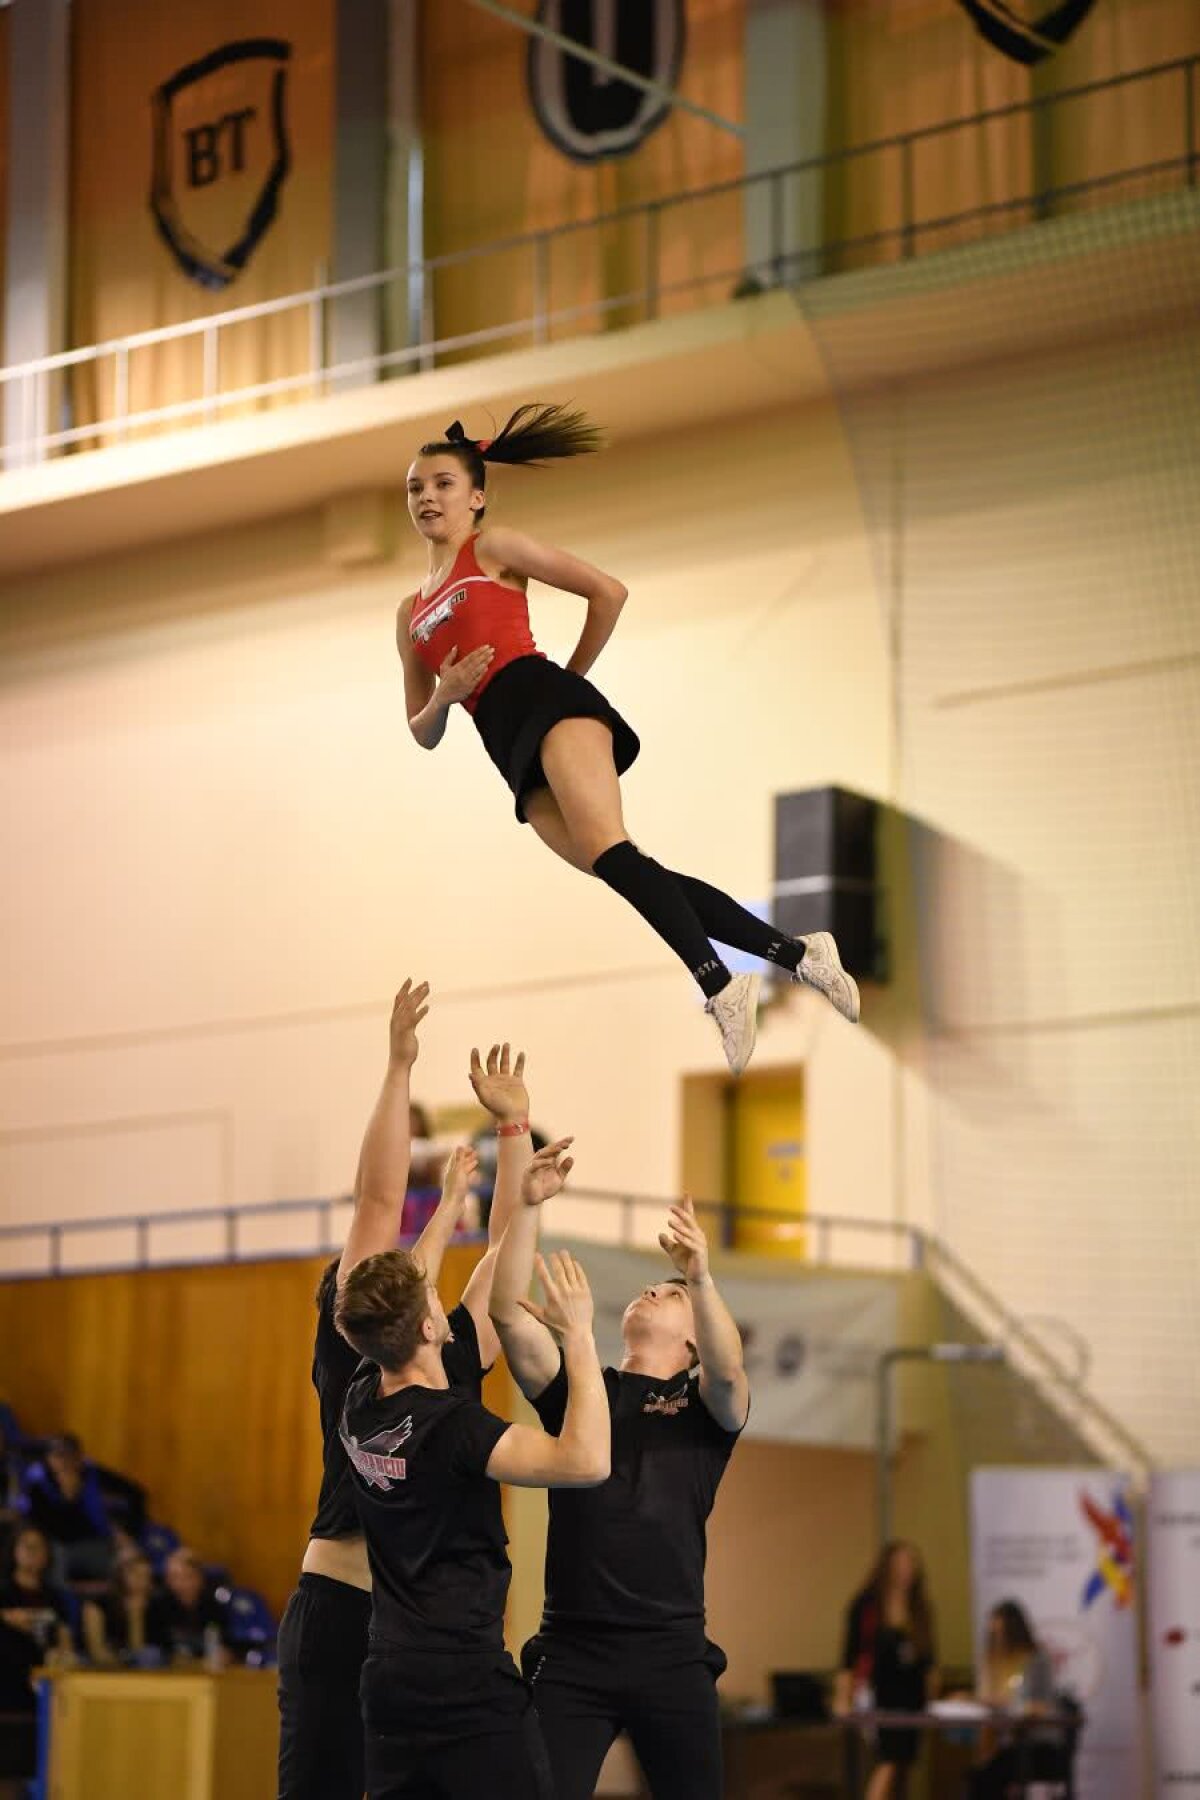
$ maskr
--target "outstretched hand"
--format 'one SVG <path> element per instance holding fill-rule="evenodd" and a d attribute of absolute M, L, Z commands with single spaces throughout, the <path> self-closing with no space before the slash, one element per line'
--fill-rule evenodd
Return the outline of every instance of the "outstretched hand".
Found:
<path fill-rule="evenodd" d="M 594 1311 L 593 1297 L 584 1269 L 568 1251 L 554 1251 L 548 1260 L 539 1254 L 536 1259 L 536 1269 L 543 1287 L 544 1303 L 540 1306 L 525 1297 L 520 1300 L 521 1307 L 550 1331 L 560 1343 L 573 1334 L 591 1332 Z"/>
<path fill-rule="evenodd" d="M 573 1166 L 573 1158 L 564 1154 L 573 1142 L 573 1137 L 568 1137 L 547 1146 L 535 1154 L 525 1171 L 521 1187 L 521 1201 L 526 1206 L 538 1206 L 560 1193 Z"/>
<path fill-rule="evenodd" d="M 479 1159 L 474 1149 L 468 1146 L 460 1146 L 453 1151 L 446 1165 L 442 1185 L 442 1204 L 450 1206 L 460 1214 L 479 1170 Z"/>
<path fill-rule="evenodd" d="M 394 1066 L 411 1068 L 420 1052 L 416 1029 L 428 1014 L 429 983 L 423 982 L 414 987 L 409 977 L 395 996 L 390 1024 L 390 1060 Z"/>
<path fill-rule="evenodd" d="M 525 1052 L 519 1050 L 510 1065 L 510 1044 L 506 1042 L 501 1045 L 494 1043 L 489 1051 L 485 1068 L 478 1049 L 472 1048 L 469 1080 L 478 1100 L 495 1119 L 503 1121 L 527 1120 L 529 1109 L 529 1095 L 524 1083 Z"/>
<path fill-rule="evenodd" d="M 447 705 L 467 700 L 482 679 L 494 656 L 492 646 L 484 645 L 475 649 L 459 660 L 457 647 L 453 648 L 440 666 L 439 674 L 438 697 Z"/>
<path fill-rule="evenodd" d="M 666 1232 L 659 1233 L 658 1242 L 679 1273 L 688 1280 L 700 1280 L 709 1273 L 709 1255 L 707 1238 L 696 1217 L 691 1197 L 686 1195 L 669 1208 Z"/>

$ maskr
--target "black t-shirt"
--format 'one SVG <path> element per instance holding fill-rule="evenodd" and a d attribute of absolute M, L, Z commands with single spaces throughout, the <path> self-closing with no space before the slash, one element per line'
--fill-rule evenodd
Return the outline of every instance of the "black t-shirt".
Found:
<path fill-rule="evenodd" d="M 172 1647 L 172 1609 L 164 1593 L 154 1592 L 148 1596 L 142 1622 L 142 1642 L 138 1649 L 156 1649 L 165 1653 Z M 104 1631 L 108 1646 L 114 1653 L 123 1654 L 129 1651 L 131 1646 L 131 1617 L 120 1597 L 112 1594 L 103 1605 Z M 201 1628 L 201 1644 L 203 1640 L 203 1628 Z"/>
<path fill-rule="evenodd" d="M 57 1646 L 60 1625 L 70 1622 L 66 1597 L 60 1589 L 44 1581 L 35 1589 L 24 1588 L 11 1579 L 0 1586 L 0 1613 L 19 1610 L 31 1615 L 28 1628 L 0 1620 L 0 1710 L 29 1711 L 33 1708 L 32 1671 L 44 1661 L 46 1651 Z"/>
<path fill-rule="evenodd" d="M 160 1622 L 165 1629 L 168 1646 L 179 1655 L 201 1658 L 206 1651 L 205 1634 L 211 1628 L 215 1628 L 223 1645 L 230 1642 L 228 1613 L 214 1593 L 206 1589 L 193 1606 L 187 1606 L 176 1596 L 168 1591 L 164 1596 Z"/>
<path fill-rule="evenodd" d="M 595 1627 L 672 1628 L 703 1627 L 707 1518 L 739 1433 L 723 1429 L 700 1399 L 698 1378 L 683 1370 L 666 1380 L 608 1368 L 603 1371 L 612 1417 L 611 1475 L 600 1487 L 556 1490 L 550 1491 L 543 1632 Z M 561 1430 L 567 1402 L 566 1368 L 561 1364 L 557 1376 L 533 1403 L 545 1429 L 556 1436 Z"/>
<path fill-rule="evenodd" d="M 323 1471 L 317 1511 L 310 1528 L 309 1538 L 334 1539 L 360 1535 L 362 1530 L 355 1504 L 353 1487 L 339 1430 L 346 1393 L 363 1360 L 335 1327 L 336 1284 L 329 1282 L 319 1305 L 311 1377 L 318 1397 L 323 1447 Z M 478 1399 L 484 1376 L 474 1319 L 461 1303 L 447 1317 L 454 1338 L 443 1347 L 443 1364 L 452 1387 L 465 1389 Z"/>
<path fill-rule="evenodd" d="M 366 1364 L 348 1391 L 341 1431 L 350 1466 L 359 1519 L 366 1538 L 373 1583 L 371 1641 L 385 1649 L 464 1652 L 502 1650 L 504 1609 L 511 1573 L 498 1484 L 484 1474 L 492 1451 L 509 1426 L 463 1389 L 410 1386 L 381 1399 L 378 1368 Z"/>

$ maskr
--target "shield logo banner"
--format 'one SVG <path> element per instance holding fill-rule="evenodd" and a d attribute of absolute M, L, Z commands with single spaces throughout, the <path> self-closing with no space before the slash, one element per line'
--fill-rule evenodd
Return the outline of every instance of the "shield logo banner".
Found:
<path fill-rule="evenodd" d="M 533 110 L 548 138 L 563 154 L 582 164 L 629 155 L 669 116 L 670 103 L 574 57 L 549 40 L 532 35 L 528 46 L 527 77 Z M 538 20 L 548 28 L 665 87 L 675 88 L 683 60 L 685 41 L 684 0 L 539 0 Z"/>
<path fill-rule="evenodd" d="M 1061 0 L 1037 17 L 1025 14 L 1005 0 L 959 0 L 979 32 L 988 42 L 1015 61 L 1032 66 L 1044 60 L 1062 47 L 1092 9 L 1095 0 Z"/>
<path fill-rule="evenodd" d="M 150 205 L 159 232 L 184 273 L 204 287 L 221 290 L 243 270 L 277 214 L 281 189 L 290 167 L 286 112 L 289 42 L 280 39 L 256 38 L 227 43 L 176 72 L 153 95 L 153 172 Z"/>

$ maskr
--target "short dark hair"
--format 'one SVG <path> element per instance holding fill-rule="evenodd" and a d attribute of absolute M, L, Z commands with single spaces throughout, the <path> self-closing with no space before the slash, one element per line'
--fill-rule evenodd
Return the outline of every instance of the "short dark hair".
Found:
<path fill-rule="evenodd" d="M 390 1372 L 401 1368 L 413 1357 L 422 1342 L 423 1324 L 429 1311 L 425 1272 L 408 1250 L 394 1249 L 369 1256 L 355 1266 L 340 1285 L 335 1311 L 335 1322 L 339 1331 L 359 1354 Z"/>

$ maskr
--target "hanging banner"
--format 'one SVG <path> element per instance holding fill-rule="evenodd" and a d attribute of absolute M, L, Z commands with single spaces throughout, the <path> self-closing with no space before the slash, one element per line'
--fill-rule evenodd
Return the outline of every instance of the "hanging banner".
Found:
<path fill-rule="evenodd" d="M 1075 1763 L 1078 1800 L 1130 1800 L 1141 1792 L 1135 1538 L 1128 1478 L 1099 1469 L 981 1469 L 972 1472 L 970 1493 L 973 1612 L 976 1644 L 982 1646 L 989 1612 L 1004 1600 L 1016 1601 L 1030 1617 L 1036 1639 L 1052 1660 L 1058 1689 L 1076 1700 L 1086 1714 Z"/>
<path fill-rule="evenodd" d="M 1184 1794 L 1200 1794 L 1200 1470 L 1182 1470 L 1153 1476 L 1147 1512 L 1147 1631 L 1155 1753 L 1155 1795 L 1165 1800 Z"/>
<path fill-rule="evenodd" d="M 531 32 L 528 48 L 527 75 L 533 111 L 550 141 L 575 162 L 590 163 L 631 153 L 668 117 L 670 101 L 613 76 L 573 55 L 551 40 Z M 670 91 L 677 87 L 684 54 L 685 20 L 683 0 L 539 0 L 538 23 Z"/>
<path fill-rule="evenodd" d="M 1039 63 L 1059 50 L 1092 10 L 1096 0 L 1062 0 L 1036 15 L 1000 0 L 960 0 L 960 4 L 984 39 L 1013 60 L 1028 66 Z"/>
<path fill-rule="evenodd" d="M 741 1329 L 752 1398 L 747 1437 L 865 1450 L 874 1448 L 876 1429 L 876 1376 L 879 1355 L 897 1343 L 898 1296 L 896 1283 L 883 1276 L 850 1276 L 790 1268 L 786 1279 L 728 1274 L 719 1266 L 714 1270 L 722 1296 Z M 621 1361 L 621 1320 L 627 1305 L 646 1286 L 675 1274 L 665 1255 L 555 1238 L 546 1247 L 568 1247 L 584 1266 L 595 1297 L 595 1334 L 602 1363 L 616 1365 Z"/>
<path fill-rule="evenodd" d="M 334 7 L 326 0 L 219 0 L 72 0 L 71 343 L 84 346 L 300 292 L 325 280 L 331 248 L 331 191 L 334 144 Z M 74 424 L 110 416 L 119 389 L 130 414 L 191 406 L 194 411 L 166 415 L 166 425 L 232 415 L 226 408 L 203 413 L 198 401 L 277 378 L 294 378 L 300 397 L 311 365 L 311 318 L 304 308 L 240 322 L 206 345 L 195 335 L 135 348 L 119 372 L 112 358 L 78 369 L 70 385 Z"/>

